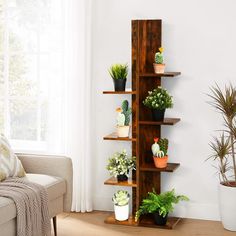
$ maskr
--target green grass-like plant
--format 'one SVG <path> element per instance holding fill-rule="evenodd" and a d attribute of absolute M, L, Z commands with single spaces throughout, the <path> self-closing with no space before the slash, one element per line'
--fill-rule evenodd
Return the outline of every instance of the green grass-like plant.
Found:
<path fill-rule="evenodd" d="M 148 95 L 143 102 L 144 105 L 151 109 L 155 109 L 162 110 L 173 107 L 173 100 L 171 95 L 169 95 L 168 91 L 165 89 L 159 86 L 159 87 L 153 90 L 148 92 Z"/>
<path fill-rule="evenodd" d="M 174 210 L 174 206 L 173 205 L 178 203 L 181 201 L 186 201 L 190 200 L 186 196 L 182 195 L 176 195 L 174 189 L 173 190 L 159 194 L 157 194 L 154 189 L 153 192 L 148 192 L 148 194 L 147 198 L 143 199 L 142 203 L 139 209 L 136 213 L 135 218 L 135 222 L 136 220 L 137 222 L 141 215 L 145 215 L 146 214 L 159 212 L 160 215 L 164 217 L 169 213 L 173 211 Z"/>
<path fill-rule="evenodd" d="M 128 74 L 128 65 L 126 64 L 116 64 L 112 65 L 108 71 L 112 78 L 116 80 L 117 79 L 126 79 Z"/>

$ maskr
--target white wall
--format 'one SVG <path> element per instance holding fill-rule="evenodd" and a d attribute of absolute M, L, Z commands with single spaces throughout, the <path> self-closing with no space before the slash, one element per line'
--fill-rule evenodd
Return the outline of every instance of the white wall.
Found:
<path fill-rule="evenodd" d="M 95 209 L 112 210 L 111 196 L 117 188 L 103 185 L 104 180 L 110 176 L 105 168 L 107 159 L 113 152 L 124 148 L 129 149 L 129 144 L 123 142 L 103 141 L 102 137 L 114 130 L 115 120 L 115 109 L 126 96 L 102 95 L 102 91 L 114 88 L 106 69 L 113 63 L 120 62 L 131 62 L 131 19 L 163 19 L 163 45 L 165 49 L 165 60 L 168 71 L 182 71 L 181 77 L 174 79 L 165 79 L 163 84 L 174 97 L 175 104 L 173 109 L 167 112 L 167 117 L 181 117 L 181 122 L 174 127 L 163 127 L 162 134 L 170 140 L 170 147 L 169 156 L 171 162 L 181 162 L 181 167 L 172 174 L 163 174 L 163 191 L 175 188 L 178 193 L 185 194 L 192 200 L 187 204 L 181 204 L 176 208 L 175 215 L 193 218 L 214 219 L 219 219 L 217 200 L 217 190 L 218 180 L 211 162 L 204 162 L 210 153 L 208 144 L 215 129 L 219 129 L 222 121 L 218 114 L 206 103 L 208 99 L 205 93 L 209 93 L 209 87 L 216 82 L 222 85 L 228 81 L 235 82 L 236 68 L 236 29 L 235 25 L 236 19 L 236 0 L 225 1 L 219 0 L 180 0 L 176 1 L 166 0 L 95 0 L 93 7 L 93 77 L 94 109 L 94 137 L 92 146 L 94 153 L 94 201 Z"/>

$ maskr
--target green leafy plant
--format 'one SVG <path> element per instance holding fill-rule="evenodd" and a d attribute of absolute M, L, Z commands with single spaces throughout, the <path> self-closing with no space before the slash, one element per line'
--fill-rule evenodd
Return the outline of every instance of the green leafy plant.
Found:
<path fill-rule="evenodd" d="M 164 156 L 168 155 L 167 154 L 168 148 L 168 143 L 169 143 L 168 139 L 164 138 L 165 139 L 160 138 L 158 141 L 158 143 L 160 147 L 160 151 L 162 151 Z"/>
<path fill-rule="evenodd" d="M 167 156 L 168 147 L 168 143 L 169 143 L 168 139 L 164 138 L 165 139 L 160 138 L 160 139 L 156 137 L 155 139 L 154 137 L 154 142 L 155 142 L 152 146 L 152 152 L 154 157 L 162 158 L 166 156 Z"/>
<path fill-rule="evenodd" d="M 159 87 L 153 90 L 148 92 L 148 95 L 143 102 L 143 104 L 149 108 L 154 109 L 163 110 L 167 108 L 172 108 L 173 106 L 173 101 L 172 96 L 170 96 L 166 89 L 163 89 L 163 88 L 159 86 Z"/>
<path fill-rule="evenodd" d="M 142 203 L 139 209 L 136 213 L 135 217 L 135 221 L 137 221 L 140 217 L 142 215 L 146 214 L 159 212 L 160 215 L 164 217 L 170 212 L 174 211 L 174 207 L 173 205 L 178 203 L 181 201 L 186 201 L 190 200 L 186 196 L 182 195 L 176 195 L 174 189 L 171 191 L 166 192 L 159 194 L 157 194 L 154 189 L 153 192 L 148 192 L 148 194 L 147 198 L 143 199 Z"/>
<path fill-rule="evenodd" d="M 223 181 L 225 185 L 232 186 L 236 186 L 236 156 L 235 152 L 236 132 L 236 88 L 231 85 L 225 87 L 223 91 L 216 83 L 216 86 L 211 87 L 211 94 L 207 95 L 213 100 L 209 103 L 223 116 L 225 130 L 222 130 L 222 133 L 219 138 L 214 137 L 214 141 L 210 142 L 210 146 L 213 151 L 209 158 L 213 158 L 213 159 L 219 162 L 218 170 L 219 168 L 219 173 L 220 181 Z"/>
<path fill-rule="evenodd" d="M 131 170 L 135 170 L 136 168 L 136 157 L 129 157 L 125 149 L 121 152 L 117 152 L 113 154 L 111 158 L 108 159 L 108 164 L 106 168 L 111 173 L 109 174 L 115 177 L 116 177 L 119 175 L 126 175 L 128 178 L 129 174 L 130 169 Z"/>
<path fill-rule="evenodd" d="M 115 205 L 120 206 L 124 206 L 128 204 L 130 197 L 129 193 L 127 191 L 119 190 L 113 195 L 112 201 L 113 201 Z"/>
<path fill-rule="evenodd" d="M 163 58 L 163 54 L 164 48 L 160 47 L 159 50 L 159 52 L 156 52 L 155 55 L 155 63 L 158 64 L 163 64 L 164 59 Z"/>
<path fill-rule="evenodd" d="M 116 80 L 117 79 L 126 79 L 128 74 L 128 65 L 126 64 L 116 64 L 112 65 L 108 71 L 112 78 Z"/>

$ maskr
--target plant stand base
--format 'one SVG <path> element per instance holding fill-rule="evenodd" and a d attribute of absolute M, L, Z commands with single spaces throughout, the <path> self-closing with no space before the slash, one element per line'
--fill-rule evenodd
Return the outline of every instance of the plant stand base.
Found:
<path fill-rule="evenodd" d="M 175 226 L 180 222 L 181 218 L 175 217 L 168 217 L 167 224 L 164 226 L 159 226 L 155 224 L 153 218 L 148 216 L 146 217 L 147 216 L 142 217 L 142 218 L 139 222 L 135 222 L 134 217 L 132 216 L 130 216 L 128 220 L 124 221 L 117 221 L 115 218 L 114 212 L 113 214 L 112 214 L 103 221 L 107 224 L 111 224 L 127 226 L 144 227 L 148 227 L 164 229 L 170 229 L 168 230 L 174 229 Z"/>

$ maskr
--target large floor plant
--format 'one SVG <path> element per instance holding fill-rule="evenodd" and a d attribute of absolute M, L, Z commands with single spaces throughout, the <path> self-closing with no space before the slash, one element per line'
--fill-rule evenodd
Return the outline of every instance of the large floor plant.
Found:
<path fill-rule="evenodd" d="M 209 95 L 212 100 L 210 103 L 212 106 L 216 108 L 223 117 L 224 122 L 224 126 L 219 137 L 214 137 L 214 140 L 209 144 L 213 152 L 210 158 L 218 162 L 219 175 L 220 179 L 219 195 L 221 218 L 223 224 L 225 228 L 229 230 L 236 231 L 236 165 L 236 156 L 235 152 L 236 134 L 236 88 L 231 84 L 222 89 L 217 85 L 212 87 Z"/>

